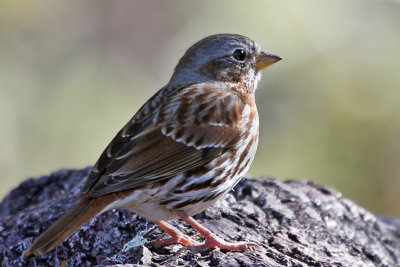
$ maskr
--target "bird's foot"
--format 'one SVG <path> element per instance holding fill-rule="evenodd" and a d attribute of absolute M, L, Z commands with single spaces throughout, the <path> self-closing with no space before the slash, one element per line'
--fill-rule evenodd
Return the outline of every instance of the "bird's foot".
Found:
<path fill-rule="evenodd" d="M 192 239 L 188 236 L 180 233 L 177 233 L 170 237 L 160 239 L 150 242 L 145 246 L 151 246 L 155 248 L 159 248 L 163 246 L 167 246 L 173 244 L 180 244 L 184 246 L 200 246 L 203 244 Z"/>
<path fill-rule="evenodd" d="M 201 245 L 201 243 L 194 240 L 189 237 L 190 236 L 185 235 L 175 227 L 166 222 L 161 220 L 162 221 L 154 221 L 154 223 L 164 230 L 168 233 L 169 233 L 171 237 L 161 239 L 153 241 L 148 243 L 147 246 L 151 246 L 157 248 L 168 245 L 173 244 L 180 244 L 186 246 L 197 246 Z"/>
<path fill-rule="evenodd" d="M 198 231 L 205 239 L 205 243 L 199 246 L 188 247 L 187 249 L 193 253 L 197 253 L 216 248 L 227 250 L 248 251 L 254 251 L 256 250 L 263 251 L 263 248 L 257 244 L 249 242 L 228 242 L 219 237 L 203 226 L 196 221 L 185 213 L 183 212 L 179 212 L 179 216 L 185 221 Z M 185 249 L 187 248 L 182 248 Z"/>
<path fill-rule="evenodd" d="M 160 248 L 160 247 L 172 244 L 180 244 L 184 246 L 201 246 L 202 243 L 196 241 L 190 238 L 189 236 L 185 235 L 178 234 L 170 237 L 157 240 L 153 241 L 148 243 L 147 246 L 151 246 L 156 248 Z"/>
<path fill-rule="evenodd" d="M 202 244 L 197 246 L 193 246 L 182 248 L 182 250 L 187 250 L 191 252 L 192 253 L 199 253 L 213 249 L 217 248 L 225 250 L 242 251 L 254 251 L 256 250 L 263 251 L 262 247 L 255 243 L 241 241 L 243 242 L 228 242 L 219 237 L 214 234 L 210 234 L 212 235 L 205 236 L 206 242 Z"/>

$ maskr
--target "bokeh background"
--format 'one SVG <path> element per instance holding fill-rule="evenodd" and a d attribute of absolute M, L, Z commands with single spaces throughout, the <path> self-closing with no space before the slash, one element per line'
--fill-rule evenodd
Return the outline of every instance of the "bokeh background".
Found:
<path fill-rule="evenodd" d="M 255 40 L 265 49 L 281 56 L 284 60 L 266 70 L 256 95 L 261 121 L 261 137 L 258 153 L 250 172 L 253 177 L 267 175 L 283 179 L 310 180 L 339 190 L 347 197 L 377 214 L 400 217 L 400 1 L 357 0 L 323 1 L 318 0 L 288 1 L 120 1 L 92 0 L 88 1 L 2 0 L 0 4 L 0 169 L 1 177 L 0 198 L 26 178 L 46 174 L 61 168 L 80 168 L 94 163 L 109 141 L 146 100 L 167 82 L 178 59 L 192 43 L 210 34 L 225 32 L 247 35 Z"/>

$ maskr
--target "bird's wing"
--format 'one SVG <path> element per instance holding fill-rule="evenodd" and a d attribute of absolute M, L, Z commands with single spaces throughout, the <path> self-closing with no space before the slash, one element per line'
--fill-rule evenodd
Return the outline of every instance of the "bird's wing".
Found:
<path fill-rule="evenodd" d="M 243 109 L 239 103 L 231 103 L 231 101 L 240 101 L 227 93 L 223 94 L 213 94 L 209 97 L 204 97 L 198 94 L 198 87 L 192 87 L 165 98 L 157 105 L 151 102 L 164 98 L 155 96 L 141 109 L 149 112 L 149 116 L 143 115 L 140 110 L 135 116 L 116 136 L 103 153 L 94 167 L 84 188 L 93 198 L 110 193 L 134 188 L 166 179 L 195 168 L 219 156 L 227 149 L 236 145 L 240 138 L 237 123 Z M 240 109 L 228 114 L 220 109 L 229 106 Z M 155 107 L 152 112 L 151 106 Z"/>

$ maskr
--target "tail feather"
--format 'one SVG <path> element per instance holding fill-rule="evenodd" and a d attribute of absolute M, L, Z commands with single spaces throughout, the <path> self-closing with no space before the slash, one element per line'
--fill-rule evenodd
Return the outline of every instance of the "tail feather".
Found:
<path fill-rule="evenodd" d="M 44 255 L 56 247 L 77 230 L 97 215 L 104 209 L 106 205 L 105 201 L 101 201 L 101 199 L 88 197 L 83 197 L 79 202 L 68 211 L 36 239 L 28 249 L 24 252 L 24 258 Z"/>

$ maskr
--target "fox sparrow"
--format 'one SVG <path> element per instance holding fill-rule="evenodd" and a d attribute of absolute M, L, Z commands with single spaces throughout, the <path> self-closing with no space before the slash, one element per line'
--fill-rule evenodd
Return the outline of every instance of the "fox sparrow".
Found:
<path fill-rule="evenodd" d="M 92 218 L 105 211 L 117 208 L 126 208 L 150 220 L 169 233 L 170 237 L 151 242 L 150 245 L 159 246 L 175 243 L 193 247 L 194 252 L 218 247 L 229 250 L 250 250 L 255 244 L 243 242 L 230 243 L 223 240 L 198 223 L 191 217 L 212 205 L 222 196 L 233 188 L 247 171 L 253 160 L 257 148 L 259 123 L 254 93 L 260 78 L 260 70 L 280 60 L 281 58 L 261 50 L 255 42 L 244 36 L 233 34 L 218 34 L 204 38 L 189 48 L 179 62 L 168 84 L 160 90 L 144 104 L 136 114 L 120 131 L 104 151 L 93 168 L 83 189 L 85 193 L 81 200 L 47 230 L 39 236 L 25 252 L 24 257 L 39 256 L 52 250 L 68 237 Z M 183 234 L 165 221 L 183 219 L 198 231 L 205 239 L 205 243 L 200 243 Z"/>

